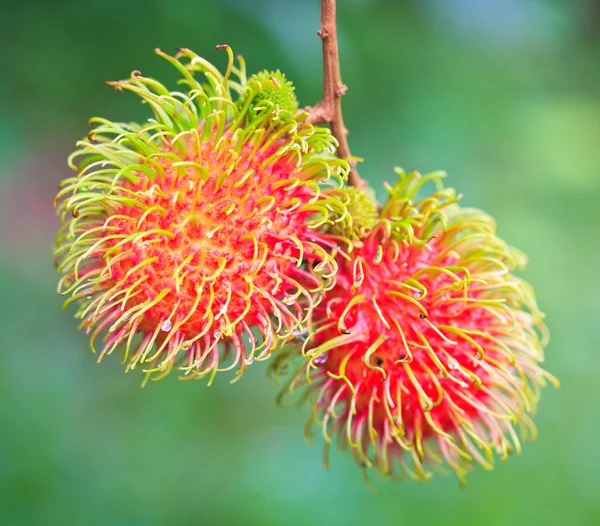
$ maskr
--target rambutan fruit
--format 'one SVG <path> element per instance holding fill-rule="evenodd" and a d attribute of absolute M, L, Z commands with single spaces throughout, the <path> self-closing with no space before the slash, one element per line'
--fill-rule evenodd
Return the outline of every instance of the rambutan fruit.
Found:
<path fill-rule="evenodd" d="M 364 469 L 373 467 L 387 476 L 425 480 L 436 470 L 451 467 L 462 483 L 475 462 L 490 470 L 496 457 L 506 459 L 509 453 L 521 451 L 521 441 L 535 437 L 536 430 L 531 418 L 546 381 L 557 384 L 556 379 L 540 367 L 548 335 L 530 285 L 512 273 L 526 264 L 525 256 L 499 239 L 493 219 L 479 210 L 460 207 L 454 190 L 442 187 L 442 173 L 408 175 L 397 169 L 400 179 L 396 185 L 387 187 L 390 195 L 375 225 L 350 254 L 338 254 L 337 282 L 314 312 L 312 327 L 300 349 L 305 361 L 281 394 L 301 385 L 306 398 L 314 401 L 314 410 L 306 430 L 310 436 L 314 423 L 322 428 L 327 466 L 330 445 L 334 436 L 341 447 L 349 450 Z M 299 350 L 291 348 L 272 362 L 272 373 L 277 373 Z M 433 182 L 437 188 L 429 197 L 417 197 L 426 182 Z"/>
<path fill-rule="evenodd" d="M 229 63 L 226 74 L 188 49 L 181 49 L 175 57 L 155 51 L 179 70 L 184 91 L 170 91 L 159 82 L 133 71 L 130 79 L 107 84 L 137 94 L 155 114 L 146 124 L 125 124 L 97 118 L 91 120 L 95 127 L 71 156 L 68 164 L 78 174 L 63 181 L 55 202 L 62 222 L 55 248 L 55 259 L 60 275 L 59 292 L 77 305 L 76 316 L 90 336 L 93 351 L 97 337 L 103 338 L 98 360 L 120 349 L 127 369 L 143 368 L 146 380 L 162 378 L 176 366 L 185 378 L 213 378 L 218 371 L 235 369 L 239 375 L 255 360 L 264 359 L 304 329 L 304 323 L 325 291 L 332 286 L 337 264 L 334 257 L 339 239 L 326 233 L 324 227 L 347 216 L 342 202 L 332 193 L 347 176 L 348 164 L 335 156 L 336 141 L 327 128 L 313 127 L 298 110 L 292 86 L 279 72 L 247 79 L 242 59 L 236 67 L 230 47 L 221 45 L 228 51 Z"/>

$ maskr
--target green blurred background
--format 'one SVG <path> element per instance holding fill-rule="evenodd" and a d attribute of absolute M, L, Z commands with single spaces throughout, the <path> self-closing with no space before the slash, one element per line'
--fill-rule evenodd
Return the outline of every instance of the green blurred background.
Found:
<path fill-rule="evenodd" d="M 379 190 L 384 180 L 394 180 L 393 165 L 422 170 L 445 169 L 467 205 L 480 207 L 498 218 L 500 235 L 531 256 L 526 276 L 535 286 L 553 336 L 547 351 L 547 368 L 562 380 L 561 390 L 546 389 L 538 412 L 539 440 L 489 474 L 476 468 L 465 490 L 452 478 L 439 477 L 426 484 L 377 482 L 378 492 L 367 489 L 351 457 L 335 453 L 330 472 L 321 467 L 321 448 L 305 446 L 301 432 L 308 408 L 278 409 L 273 402 L 277 387 L 264 379 L 265 365 L 257 365 L 232 387 L 223 376 L 212 386 L 168 380 L 140 390 L 138 375 L 124 375 L 116 356 L 97 366 L 71 314 L 62 312 L 50 252 L 57 223 L 51 204 L 59 179 L 71 175 L 65 161 L 76 140 L 87 133 L 87 118 L 96 115 L 118 120 L 145 119 L 147 110 L 131 95 L 116 93 L 102 82 L 124 78 L 134 69 L 174 82 L 175 71 L 151 51 L 185 45 L 223 66 L 226 55 L 213 47 L 226 42 L 245 56 L 250 70 L 281 67 L 295 83 L 302 104 L 317 102 L 321 87 L 320 41 L 317 37 L 319 6 L 318 0 L 25 1 L 0 3 L 0 525 L 352 525 L 373 524 L 600 525 L 599 377 L 598 334 L 600 248 L 598 242 L 600 187 L 600 9 L 598 2 L 569 0 L 342 0 L 338 9 L 343 78 L 350 88 L 343 104 L 353 153 L 366 158 L 359 171 Z"/>

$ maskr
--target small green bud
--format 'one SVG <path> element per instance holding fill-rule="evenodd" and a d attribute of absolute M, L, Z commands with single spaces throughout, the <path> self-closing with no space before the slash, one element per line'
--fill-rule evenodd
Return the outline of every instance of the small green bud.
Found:
<path fill-rule="evenodd" d="M 331 233 L 355 241 L 362 239 L 368 235 L 377 222 L 379 215 L 379 206 L 374 193 L 370 188 L 362 189 L 354 187 L 347 187 L 340 191 L 340 200 L 345 206 L 348 213 L 347 217 L 334 222 L 331 228 Z"/>
<path fill-rule="evenodd" d="M 294 92 L 295 88 L 292 82 L 287 79 L 285 75 L 278 70 L 274 71 L 264 70 L 248 78 L 246 86 L 250 88 L 249 96 L 252 97 L 249 110 L 253 112 L 259 112 L 266 108 L 277 108 L 282 112 L 289 113 L 291 116 L 297 112 L 299 105 Z M 243 105 L 247 101 L 247 97 L 244 97 L 241 101 Z"/>

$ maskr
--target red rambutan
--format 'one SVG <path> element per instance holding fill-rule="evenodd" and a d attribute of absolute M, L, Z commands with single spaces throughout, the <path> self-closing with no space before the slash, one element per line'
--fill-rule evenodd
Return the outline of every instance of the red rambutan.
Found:
<path fill-rule="evenodd" d="M 339 268 L 335 284 L 315 310 L 312 327 L 301 347 L 306 361 L 284 390 L 304 384 L 306 396 L 314 400 L 314 412 L 306 428 L 309 435 L 314 422 L 322 428 L 327 466 L 329 446 L 335 434 L 341 448 L 349 448 L 362 468 L 374 467 L 388 476 L 405 475 L 421 481 L 430 477 L 432 470 L 446 465 L 454 470 L 462 483 L 474 461 L 491 470 L 496 452 L 504 460 L 511 451 L 521 451 L 521 439 L 533 438 L 536 431 L 531 418 L 546 380 L 558 382 L 539 366 L 548 335 L 530 285 L 511 273 L 526 264 L 525 257 L 496 236 L 494 220 L 479 210 L 458 207 L 455 192 L 441 185 L 442 173 L 406 175 L 399 169 L 400 181 L 389 189 L 390 198 L 353 252 L 338 255 Z M 431 180 L 437 185 L 434 195 L 416 200 L 423 185 Z M 276 373 L 297 350 L 278 355 L 272 366 Z"/>
<path fill-rule="evenodd" d="M 236 368 L 239 375 L 254 359 L 264 359 L 300 331 L 323 292 L 333 285 L 337 239 L 323 232 L 322 226 L 331 223 L 330 212 L 343 219 L 345 207 L 331 192 L 347 176 L 347 163 L 335 157 L 336 142 L 329 130 L 306 123 L 298 110 L 292 87 L 282 74 L 264 72 L 247 80 L 243 61 L 235 68 L 231 51 L 226 45 L 230 60 L 226 74 L 185 48 L 175 58 L 156 51 L 180 71 L 186 92 L 170 91 L 155 80 L 133 73 L 129 80 L 109 83 L 117 89 L 132 91 L 153 109 L 154 118 L 144 125 L 116 123 L 103 119 L 91 119 L 96 126 L 68 161 L 78 176 L 64 180 L 56 201 L 62 223 L 54 253 L 61 276 L 59 291 L 77 305 L 76 316 L 94 341 L 101 334 L 104 341 L 98 360 L 120 348 L 128 369 L 142 366 L 147 378 L 160 379 L 176 365 L 187 378 L 211 377 L 218 371 Z M 233 358 L 223 364 L 223 349 L 231 350 Z M 203 74 L 200 82 L 193 74 Z"/>

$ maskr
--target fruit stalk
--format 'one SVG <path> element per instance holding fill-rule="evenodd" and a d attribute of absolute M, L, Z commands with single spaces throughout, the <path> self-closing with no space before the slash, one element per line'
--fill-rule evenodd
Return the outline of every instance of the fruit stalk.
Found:
<path fill-rule="evenodd" d="M 338 152 L 339 157 L 349 161 L 351 168 L 348 179 L 350 185 L 360 188 L 365 188 L 368 184 L 359 175 L 352 157 L 347 139 L 348 131 L 344 124 L 342 113 L 342 97 L 347 93 L 347 86 L 343 84 L 340 71 L 336 19 L 336 0 L 321 0 L 321 26 L 317 33 L 322 40 L 323 60 L 323 97 L 315 106 L 306 108 L 309 113 L 308 122 L 315 124 L 328 124 L 331 128 L 333 134 L 339 143 Z"/>

